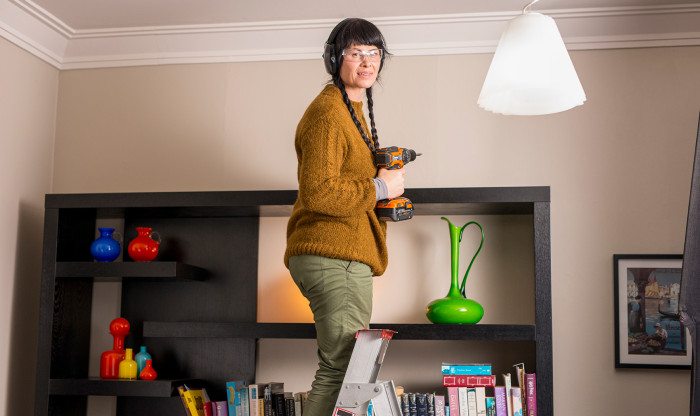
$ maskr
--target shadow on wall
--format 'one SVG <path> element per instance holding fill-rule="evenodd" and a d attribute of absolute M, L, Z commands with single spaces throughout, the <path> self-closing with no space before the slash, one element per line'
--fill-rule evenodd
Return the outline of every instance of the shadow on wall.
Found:
<path fill-rule="evenodd" d="M 20 201 L 17 234 L 17 247 L 15 265 L 14 287 L 10 335 L 7 404 L 6 415 L 34 414 L 34 409 L 27 407 L 34 403 L 39 304 L 41 273 L 43 222 L 43 209 Z"/>

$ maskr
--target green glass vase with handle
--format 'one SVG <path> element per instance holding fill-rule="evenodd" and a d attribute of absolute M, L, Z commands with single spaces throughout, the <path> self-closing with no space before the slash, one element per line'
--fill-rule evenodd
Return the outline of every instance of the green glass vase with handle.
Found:
<path fill-rule="evenodd" d="M 440 217 L 447 222 L 449 227 L 451 246 L 451 285 L 448 293 L 445 297 L 432 301 L 427 305 L 426 314 L 429 320 L 434 323 L 445 324 L 477 324 L 482 318 L 484 313 L 484 309 L 479 303 L 474 300 L 466 298 L 466 281 L 470 270 L 484 243 L 484 234 L 483 227 L 475 221 L 470 221 L 460 228 L 452 224 L 448 218 Z M 462 281 L 460 287 L 458 274 L 459 262 L 459 247 L 465 228 L 473 223 L 481 229 L 481 243 L 470 263 Z"/>

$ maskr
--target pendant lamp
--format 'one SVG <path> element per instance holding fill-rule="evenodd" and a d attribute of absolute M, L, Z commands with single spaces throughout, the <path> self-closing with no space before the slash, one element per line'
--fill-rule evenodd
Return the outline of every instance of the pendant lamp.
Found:
<path fill-rule="evenodd" d="M 529 11 L 528 8 L 539 0 L 534 0 L 523 8 L 523 13 L 509 22 L 501 37 L 482 88 L 477 104 L 482 108 L 495 113 L 507 115 L 540 115 L 561 112 L 583 104 L 586 99 L 583 89 L 554 20 L 548 16 Z"/>

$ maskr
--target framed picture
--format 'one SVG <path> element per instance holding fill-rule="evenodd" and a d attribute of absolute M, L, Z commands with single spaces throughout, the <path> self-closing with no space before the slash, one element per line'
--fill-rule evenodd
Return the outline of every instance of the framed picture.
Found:
<path fill-rule="evenodd" d="M 692 354 L 691 338 L 687 330 L 680 320 L 678 308 L 682 266 L 682 255 L 614 255 L 615 305 L 615 368 L 669 368 L 690 369 Z"/>

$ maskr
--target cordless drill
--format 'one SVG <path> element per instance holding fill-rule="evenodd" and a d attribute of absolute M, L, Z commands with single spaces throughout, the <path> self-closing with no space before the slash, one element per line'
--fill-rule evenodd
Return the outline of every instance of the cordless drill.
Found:
<path fill-rule="evenodd" d="M 411 219 L 413 215 L 413 204 L 408 198 L 402 197 L 391 199 L 385 199 L 378 201 L 377 205 L 375 210 L 378 218 L 385 221 L 391 220 L 395 222 L 403 220 Z M 396 146 L 377 149 L 375 156 L 375 162 L 378 168 L 384 168 L 390 170 L 403 168 L 408 163 L 416 159 L 420 154 L 411 149 L 400 148 Z"/>

